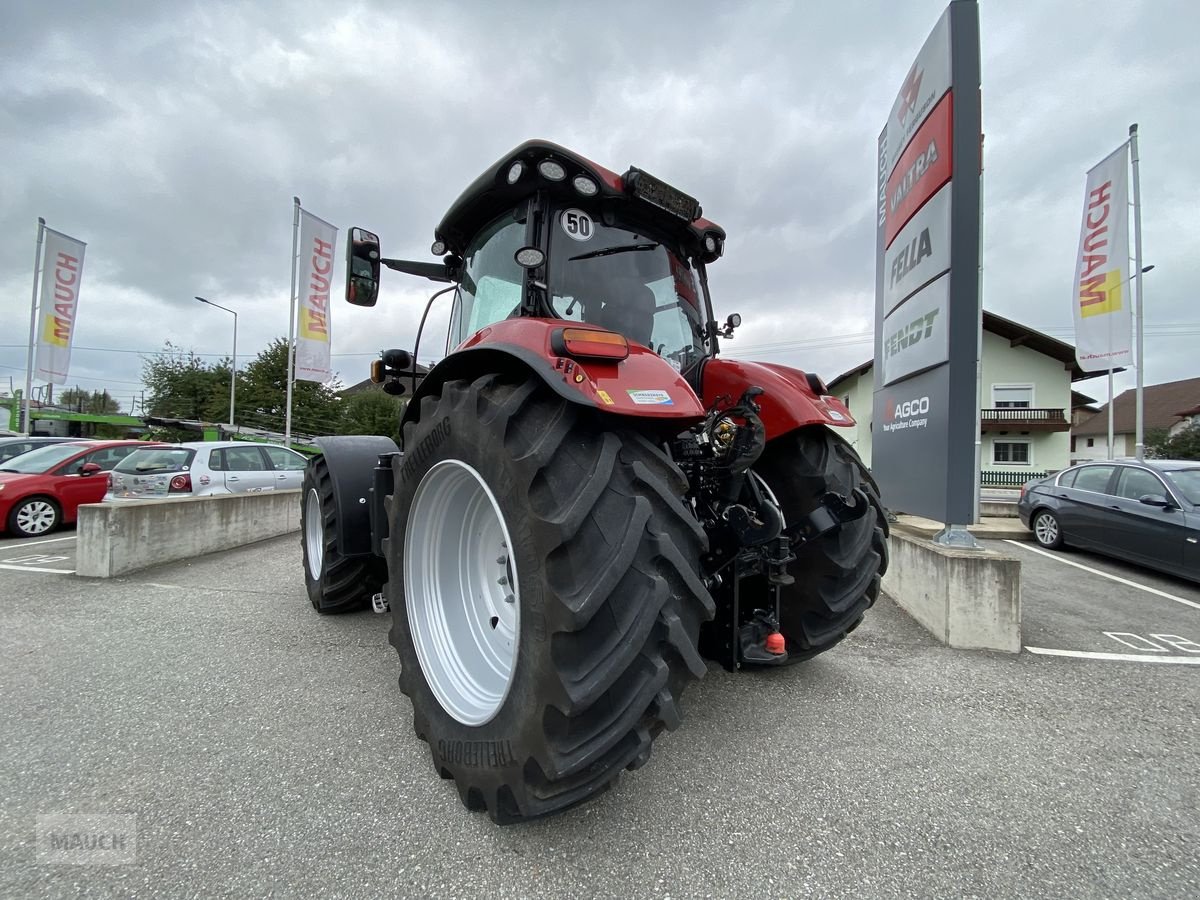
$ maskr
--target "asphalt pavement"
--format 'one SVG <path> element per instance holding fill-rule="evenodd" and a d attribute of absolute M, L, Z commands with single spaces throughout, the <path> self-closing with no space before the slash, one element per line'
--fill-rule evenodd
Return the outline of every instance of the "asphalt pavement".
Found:
<path fill-rule="evenodd" d="M 6 690 L 0 720 L 0 897 L 91 896 L 734 897 L 1194 897 L 1200 878 L 1200 666 L 946 650 L 886 599 L 840 648 L 795 668 L 730 675 L 716 667 L 685 696 L 684 726 L 656 742 L 651 761 L 598 801 L 549 820 L 504 829 L 462 807 L 451 783 L 438 779 L 396 682 L 398 663 L 386 640 L 387 618 L 367 613 L 331 618 L 317 617 L 305 598 L 296 535 L 107 582 L 52 572 L 0 569 L 0 672 Z M 1043 609 L 1093 575 L 1027 553 L 1045 583 L 1034 603 L 1026 591 L 1027 642 L 1080 650 L 1117 644 L 1092 632 L 1161 628 L 1200 639 L 1200 611 L 1152 594 L 1129 594 L 1113 614 L 1086 616 L 1110 601 L 1082 595 L 1065 615 Z M 127 816 L 137 836 L 127 865 L 85 866 L 39 863 L 39 815 Z"/>

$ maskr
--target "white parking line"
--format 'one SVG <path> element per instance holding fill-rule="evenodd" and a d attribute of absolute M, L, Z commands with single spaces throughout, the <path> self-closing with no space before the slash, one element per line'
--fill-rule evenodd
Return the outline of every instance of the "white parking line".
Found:
<path fill-rule="evenodd" d="M 1129 654 L 1087 651 L 1074 651 L 1025 646 L 1025 650 L 1034 654 L 1100 660 L 1137 662 L 1161 664 L 1194 665 L 1200 665 L 1200 657 L 1157 656 L 1138 654 Z"/>
<path fill-rule="evenodd" d="M 19 565 L 9 565 L 0 563 L 0 569 L 27 572 L 43 573 L 66 574 L 75 574 L 75 570 L 67 570 Z"/>
<path fill-rule="evenodd" d="M 1065 559 L 1058 555 L 1030 546 L 1023 542 L 1007 539 L 1006 542 L 1023 549 L 1043 556 L 1062 564 L 1074 567 L 1102 577 L 1176 602 L 1200 610 L 1200 603 L 1183 598 L 1127 579 L 1116 576 L 1082 564 Z"/>
<path fill-rule="evenodd" d="M 77 535 L 73 535 L 64 537 L 26 542 L 7 546 L 0 546 L 0 552 L 10 549 L 19 549 L 30 546 L 41 544 L 53 543 L 77 539 Z"/>

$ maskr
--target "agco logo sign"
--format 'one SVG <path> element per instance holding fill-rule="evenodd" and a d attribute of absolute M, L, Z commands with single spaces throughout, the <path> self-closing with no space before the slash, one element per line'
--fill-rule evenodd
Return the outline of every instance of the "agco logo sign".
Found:
<path fill-rule="evenodd" d="M 931 402 L 928 396 L 917 397 L 897 402 L 890 396 L 884 396 L 884 431 L 888 432 L 913 428 L 923 428 L 928 426 L 928 414 L 931 408 Z"/>

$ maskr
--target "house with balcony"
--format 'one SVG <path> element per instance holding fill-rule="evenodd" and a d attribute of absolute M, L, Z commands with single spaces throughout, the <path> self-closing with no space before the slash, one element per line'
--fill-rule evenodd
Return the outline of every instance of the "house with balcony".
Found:
<path fill-rule="evenodd" d="M 1074 382 L 1093 376 L 1078 367 L 1073 346 L 1003 317 L 983 311 L 981 407 L 980 415 L 982 444 L 981 484 L 986 487 L 1018 487 L 1028 480 L 1062 469 L 1070 463 L 1070 432 L 1074 411 L 1094 403 L 1092 399 L 1071 389 Z M 869 466 L 871 462 L 872 415 L 874 386 L 873 361 L 869 361 L 829 381 L 829 393 L 842 398 L 856 419 L 856 426 L 841 431 Z"/>
<path fill-rule="evenodd" d="M 1144 428 L 1146 432 L 1163 428 L 1172 438 L 1193 424 L 1200 424 L 1200 377 L 1143 387 L 1143 408 Z M 1074 426 L 1071 433 L 1071 457 L 1073 462 L 1108 458 L 1108 408 L 1107 403 L 1090 417 Z M 1136 389 L 1128 389 L 1113 399 L 1114 437 L 1112 458 L 1133 457 L 1136 452 Z"/>

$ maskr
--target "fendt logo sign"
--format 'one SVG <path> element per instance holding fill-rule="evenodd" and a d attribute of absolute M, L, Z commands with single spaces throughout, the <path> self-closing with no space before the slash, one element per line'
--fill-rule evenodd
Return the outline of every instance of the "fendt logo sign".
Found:
<path fill-rule="evenodd" d="M 940 365 L 948 359 L 949 347 L 948 334 L 949 278 L 944 275 L 901 304 L 883 319 L 882 358 L 883 385 L 888 385 L 925 369 Z"/>

